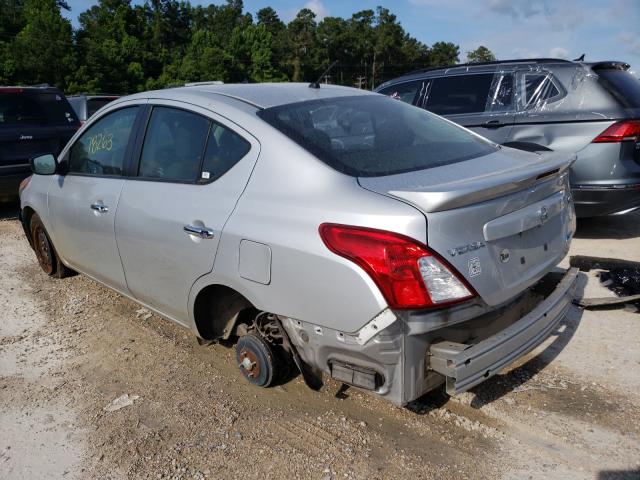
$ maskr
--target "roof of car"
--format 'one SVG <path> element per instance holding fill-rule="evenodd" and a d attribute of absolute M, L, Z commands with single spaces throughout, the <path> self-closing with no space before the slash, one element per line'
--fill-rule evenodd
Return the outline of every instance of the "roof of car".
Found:
<path fill-rule="evenodd" d="M 355 95 L 373 95 L 373 92 L 354 88 L 325 84 L 321 84 L 320 88 L 310 88 L 308 83 L 282 83 L 232 84 L 223 84 L 197 85 L 166 89 L 153 92 L 144 92 L 134 95 L 128 98 L 151 98 L 155 97 L 168 98 L 179 100 L 181 96 L 189 96 L 196 95 L 205 97 L 214 94 L 221 95 L 241 101 L 258 108 L 267 108 L 296 102 Z"/>
<path fill-rule="evenodd" d="M 498 69 L 507 67 L 522 68 L 544 65 L 554 65 L 558 67 L 573 67 L 583 65 L 589 66 L 594 69 L 601 68 L 619 68 L 628 69 L 629 65 L 624 62 L 615 61 L 599 62 L 592 62 L 576 61 L 554 58 L 532 58 L 528 59 L 516 59 L 485 62 L 479 62 L 449 65 L 428 68 L 412 71 L 390 80 L 378 86 L 378 89 L 384 86 L 413 79 L 431 75 L 436 75 L 440 72 L 445 72 L 445 74 L 457 74 L 461 72 L 482 70 L 487 71 L 494 71 Z"/>
<path fill-rule="evenodd" d="M 13 93 L 26 92 L 50 92 L 61 93 L 61 90 L 56 87 L 45 84 L 40 85 L 22 86 L 0 85 L 0 91 L 9 91 Z"/>
<path fill-rule="evenodd" d="M 74 98 L 85 98 L 89 99 L 98 98 L 118 98 L 122 95 L 117 94 L 101 93 L 82 93 L 78 94 L 66 95 L 67 99 Z"/>

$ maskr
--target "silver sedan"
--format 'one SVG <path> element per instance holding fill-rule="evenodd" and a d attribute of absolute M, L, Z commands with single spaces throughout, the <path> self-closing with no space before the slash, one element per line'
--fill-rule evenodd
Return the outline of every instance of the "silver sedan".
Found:
<path fill-rule="evenodd" d="M 529 153 L 501 147 L 436 115 L 374 93 L 331 85 L 261 84 L 253 85 L 196 85 L 143 93 L 117 99 L 100 110 L 76 134 L 57 158 L 47 153 L 32 159 L 33 175 L 21 185 L 21 221 L 43 271 L 56 278 L 78 271 L 190 330 L 202 340 L 237 340 L 237 363 L 243 376 L 260 387 L 282 381 L 287 364 L 295 364 L 310 387 L 319 388 L 324 374 L 402 405 L 445 382 L 447 391 L 453 395 L 477 385 L 538 345 L 555 329 L 569 307 L 576 271 L 553 272 L 567 251 L 576 225 L 567 176 L 571 159 L 562 155 Z"/>

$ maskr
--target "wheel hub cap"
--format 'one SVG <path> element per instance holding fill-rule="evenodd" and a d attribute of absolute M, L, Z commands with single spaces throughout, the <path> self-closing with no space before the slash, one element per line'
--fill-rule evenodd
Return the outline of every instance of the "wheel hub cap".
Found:
<path fill-rule="evenodd" d="M 247 349 L 243 349 L 240 355 L 240 361 L 239 368 L 242 370 L 243 374 L 249 377 L 257 377 L 260 373 L 260 368 L 258 364 L 256 355 L 251 351 Z"/>

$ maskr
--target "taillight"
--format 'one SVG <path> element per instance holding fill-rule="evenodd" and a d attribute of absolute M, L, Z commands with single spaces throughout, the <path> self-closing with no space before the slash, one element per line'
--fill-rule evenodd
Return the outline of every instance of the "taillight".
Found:
<path fill-rule="evenodd" d="M 597 137 L 593 141 L 593 143 L 607 143 L 629 141 L 640 142 L 640 120 L 631 120 L 629 121 L 623 121 L 615 123 L 609 127 Z"/>
<path fill-rule="evenodd" d="M 424 245 L 410 238 L 390 232 L 360 227 L 332 224 L 322 224 L 319 228 L 320 235 L 326 246 L 335 253 L 354 262 L 366 271 L 381 291 L 389 306 L 396 309 L 406 309 L 438 307 L 466 300 L 475 296 L 470 287 L 441 259 Z"/>

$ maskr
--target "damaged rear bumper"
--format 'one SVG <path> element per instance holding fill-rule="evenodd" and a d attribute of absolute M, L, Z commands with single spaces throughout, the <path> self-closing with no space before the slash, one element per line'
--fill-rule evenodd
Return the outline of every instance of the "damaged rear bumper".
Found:
<path fill-rule="evenodd" d="M 430 369 L 445 376 L 447 393 L 453 395 L 466 391 L 494 375 L 542 343 L 555 329 L 566 314 L 573 301 L 578 269 L 572 267 L 564 276 L 552 293 L 525 316 L 503 330 L 478 343 L 471 345 L 445 341 L 432 344 L 429 350 Z"/>
<path fill-rule="evenodd" d="M 362 388 L 397 405 L 405 405 L 445 382 L 449 394 L 461 393 L 482 382 L 530 351 L 545 340 L 560 323 L 570 307 L 574 294 L 578 269 L 573 268 L 567 271 L 549 273 L 520 296 L 498 307 L 491 307 L 478 300 L 438 310 L 397 311 L 385 310 L 356 333 L 342 332 L 281 316 L 282 323 L 303 361 L 339 381 Z"/>

